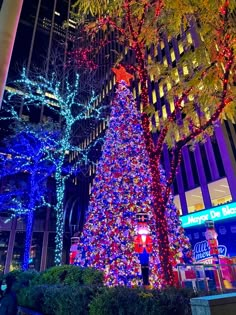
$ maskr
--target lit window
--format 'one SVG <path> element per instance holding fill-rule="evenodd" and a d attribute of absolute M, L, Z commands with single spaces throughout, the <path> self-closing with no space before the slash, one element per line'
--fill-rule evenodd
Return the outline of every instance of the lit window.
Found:
<path fill-rule="evenodd" d="M 166 106 L 164 106 L 166 105 L 162 106 L 162 116 L 164 120 L 168 117 L 167 116 Z"/>
<path fill-rule="evenodd" d="M 154 81 L 154 74 L 150 74 L 150 80 L 153 81 Z"/>
<path fill-rule="evenodd" d="M 159 125 L 159 115 L 157 111 L 155 113 L 155 119 L 156 127 L 160 126 Z"/>
<path fill-rule="evenodd" d="M 140 96 L 141 92 L 141 82 L 139 82 L 138 85 L 138 93 Z"/>
<path fill-rule="evenodd" d="M 192 37 L 190 33 L 188 33 L 187 36 L 187 40 L 189 44 L 192 44 L 193 42 Z"/>
<path fill-rule="evenodd" d="M 165 58 L 164 56 L 163 61 L 164 66 L 168 67 L 168 64 L 166 56 Z"/>
<path fill-rule="evenodd" d="M 184 65 L 183 68 L 183 73 L 184 75 L 188 75 L 189 73 L 187 65 Z"/>
<path fill-rule="evenodd" d="M 179 210 L 181 216 L 182 214 L 182 210 L 180 200 L 179 195 L 175 195 L 177 196 L 174 196 L 174 203 L 178 210 Z"/>
<path fill-rule="evenodd" d="M 178 48 L 179 46 L 179 52 L 181 55 L 184 51 L 183 44 L 184 43 L 180 42 Z"/>
<path fill-rule="evenodd" d="M 160 98 L 164 96 L 164 94 L 163 85 L 161 85 L 163 84 L 159 85 L 159 90 Z"/>
<path fill-rule="evenodd" d="M 228 183 L 227 178 L 224 178 L 219 180 L 208 184 L 209 191 L 211 199 L 212 205 L 215 206 L 227 203 L 232 201 L 232 198 Z"/>
<path fill-rule="evenodd" d="M 175 61 L 175 53 L 173 49 L 171 52 L 171 58 L 172 62 Z"/>
<path fill-rule="evenodd" d="M 174 103 L 174 101 L 172 100 L 169 101 L 170 105 L 170 111 L 173 112 L 175 108 Z"/>
<path fill-rule="evenodd" d="M 187 204 L 188 210 L 189 214 L 190 213 L 194 212 L 199 211 L 205 208 L 204 201 L 203 202 L 202 192 L 200 187 L 197 188 L 189 191 L 185 192 Z"/>
<path fill-rule="evenodd" d="M 157 100 L 156 92 L 154 89 L 152 92 L 152 98 L 153 104 L 155 104 Z"/>
<path fill-rule="evenodd" d="M 158 54 L 158 50 L 157 47 L 154 47 L 154 52 L 153 53 L 155 58 Z"/>
<path fill-rule="evenodd" d="M 192 61 L 193 66 L 195 69 L 198 65 L 198 63 L 195 57 Z"/>
<path fill-rule="evenodd" d="M 169 91 L 170 90 L 172 86 L 170 81 L 168 79 L 167 82 L 167 90 Z"/>
<path fill-rule="evenodd" d="M 179 73 L 177 69 L 175 69 L 174 74 L 175 83 L 178 83 L 180 81 L 179 74 Z"/>

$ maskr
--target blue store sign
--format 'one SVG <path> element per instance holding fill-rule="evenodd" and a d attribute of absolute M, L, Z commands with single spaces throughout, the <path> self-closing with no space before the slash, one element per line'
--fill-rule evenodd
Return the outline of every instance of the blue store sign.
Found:
<path fill-rule="evenodd" d="M 183 222 L 182 223 L 183 228 L 187 228 L 204 224 L 205 221 L 208 220 L 218 221 L 236 217 L 236 202 L 232 202 L 234 203 L 227 204 L 206 210 L 197 212 L 183 216 L 179 219 Z"/>

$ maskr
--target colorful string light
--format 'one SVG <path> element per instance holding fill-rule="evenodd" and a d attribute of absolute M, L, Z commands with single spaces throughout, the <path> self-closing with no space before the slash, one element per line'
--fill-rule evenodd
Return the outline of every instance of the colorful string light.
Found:
<path fill-rule="evenodd" d="M 156 232 L 156 221 L 152 209 L 153 205 L 152 192 L 152 178 L 149 166 L 149 159 L 145 147 L 145 141 L 141 121 L 141 114 L 137 111 L 137 107 L 132 94 L 127 87 L 128 82 L 123 81 L 118 75 L 119 81 L 115 99 L 113 103 L 112 110 L 103 148 L 103 153 L 98 165 L 91 196 L 87 219 L 78 246 L 78 254 L 75 260 L 75 265 L 93 267 L 105 271 L 105 284 L 109 286 L 122 285 L 133 286 L 141 283 L 141 269 L 139 260 L 134 251 L 134 242 L 137 212 L 141 211 L 147 213 L 149 217 L 149 224 L 153 241 L 153 251 L 150 257 L 150 285 L 157 287 L 161 287 L 160 265 L 158 249 L 158 240 Z M 166 212 L 169 235 L 169 241 L 171 245 L 172 263 L 176 264 L 177 253 L 180 248 L 187 248 L 187 241 L 183 236 L 183 232 L 180 228 L 180 224 L 172 198 L 167 205 Z M 164 185 L 165 179 L 164 170 L 160 167 L 161 179 Z"/>

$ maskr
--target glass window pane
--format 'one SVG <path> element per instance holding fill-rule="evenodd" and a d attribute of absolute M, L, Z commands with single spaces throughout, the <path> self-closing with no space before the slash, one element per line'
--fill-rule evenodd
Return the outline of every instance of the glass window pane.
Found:
<path fill-rule="evenodd" d="M 33 235 L 31 247 L 30 257 L 30 261 L 29 268 L 34 269 L 38 271 L 40 270 L 41 257 L 42 251 L 43 237 L 43 233 L 39 232 L 34 232 Z"/>
<path fill-rule="evenodd" d="M 232 198 L 229 187 L 228 182 L 226 178 L 224 178 L 217 181 L 211 182 L 213 183 L 208 184 L 209 191 L 211 199 L 212 205 L 215 206 L 227 203 L 232 201 Z"/>
<path fill-rule="evenodd" d="M 179 211 L 180 213 L 181 216 L 182 214 L 182 210 L 180 200 L 179 195 L 175 195 L 174 198 L 174 203 Z"/>
<path fill-rule="evenodd" d="M 201 210 L 205 208 L 204 202 L 203 200 L 201 188 L 197 188 L 186 192 L 186 198 L 187 202 L 188 210 L 189 213 Z"/>
<path fill-rule="evenodd" d="M 6 259 L 7 252 L 9 239 L 10 235 L 10 232 L 8 231 L 0 231 L 0 273 L 3 273 Z"/>
<path fill-rule="evenodd" d="M 46 268 L 49 268 L 55 265 L 54 262 L 54 257 L 55 253 L 54 255 L 55 247 L 55 235 L 57 234 L 53 233 L 49 233 L 48 241 L 47 254 L 47 259 Z"/>
<path fill-rule="evenodd" d="M 21 264 L 22 266 L 24 252 L 25 238 L 25 232 L 19 231 L 16 232 L 13 254 L 12 261 L 10 267 L 10 271 L 15 270 L 21 269 Z"/>

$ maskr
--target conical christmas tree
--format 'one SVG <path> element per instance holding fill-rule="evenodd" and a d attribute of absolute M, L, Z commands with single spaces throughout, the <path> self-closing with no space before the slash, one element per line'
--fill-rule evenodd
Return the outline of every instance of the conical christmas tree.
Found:
<path fill-rule="evenodd" d="M 134 241 L 137 233 L 136 228 L 138 223 L 136 215 L 140 212 L 145 213 L 149 219 L 148 224 L 150 229 L 152 242 L 152 251 L 149 255 L 149 280 L 151 285 L 159 288 L 162 284 L 162 275 L 158 272 L 159 267 L 158 242 L 156 234 L 156 222 L 159 218 L 154 218 L 152 210 L 151 173 L 149 167 L 149 159 L 147 154 L 141 121 L 141 115 L 138 111 L 132 94 L 126 85 L 129 78 L 125 81 L 117 78 L 119 83 L 112 109 L 109 125 L 106 135 L 102 156 L 99 162 L 91 196 L 87 219 L 80 240 L 75 264 L 80 266 L 93 267 L 105 272 L 105 285 L 133 285 L 141 283 L 141 267 L 139 258 L 134 249 Z M 172 194 L 166 208 L 166 213 L 172 266 L 178 261 L 179 252 L 182 254 L 184 247 L 189 254 L 190 244 L 180 224 L 178 212 L 173 202 Z M 160 165 L 160 176 L 161 184 L 166 185 L 165 172 Z"/>
<path fill-rule="evenodd" d="M 77 265 L 97 268 L 105 272 L 105 283 L 108 285 L 132 285 L 141 283 L 141 268 L 139 258 L 134 249 L 134 242 L 137 223 L 136 218 L 137 212 L 141 211 L 146 213 L 149 218 L 148 224 L 150 228 L 153 245 L 150 262 L 150 283 L 156 286 L 160 283 L 157 270 L 159 264 L 157 247 L 157 240 L 155 232 L 155 221 L 151 209 L 152 202 L 151 197 L 151 179 L 148 156 L 145 147 L 140 113 L 137 111 L 135 102 L 132 94 L 128 88 L 125 81 L 120 81 L 113 104 L 110 120 L 103 148 L 103 153 L 97 167 L 97 171 L 92 191 L 87 220 L 85 224 L 78 248 L 79 252 L 76 261 Z"/>

